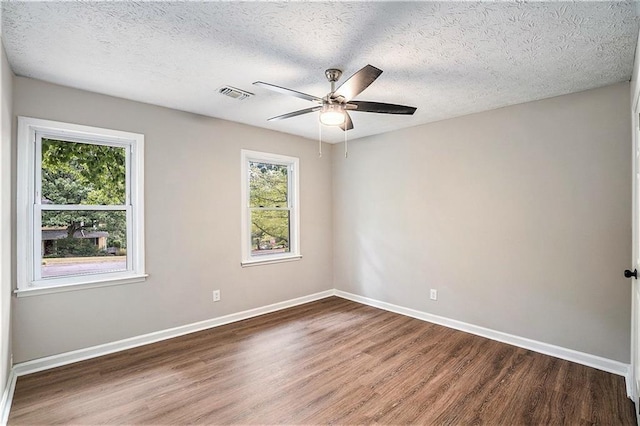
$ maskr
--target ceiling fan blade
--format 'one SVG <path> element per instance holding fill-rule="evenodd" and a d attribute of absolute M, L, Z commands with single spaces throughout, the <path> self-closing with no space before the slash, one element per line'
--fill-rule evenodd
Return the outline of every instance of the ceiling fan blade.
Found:
<path fill-rule="evenodd" d="M 290 89 L 271 84 L 259 81 L 257 81 L 252 84 L 283 94 L 293 96 L 303 99 L 320 103 L 322 103 L 322 99 L 315 96 L 300 92 Z"/>
<path fill-rule="evenodd" d="M 367 65 L 355 73 L 340 86 L 338 88 L 334 93 L 335 96 L 339 96 L 344 98 L 344 101 L 349 101 L 355 97 L 363 91 L 380 76 L 383 71 L 371 65 Z"/>
<path fill-rule="evenodd" d="M 348 105 L 355 105 L 358 107 L 353 111 L 368 112 L 390 114 L 396 114 L 411 115 L 415 112 L 417 108 L 408 106 L 384 103 L 377 102 L 361 101 L 350 101 Z"/>
<path fill-rule="evenodd" d="M 344 111 L 345 117 L 346 118 L 344 123 L 343 124 L 339 126 L 343 131 L 345 131 L 353 129 L 353 123 L 350 116 L 347 111 Z"/>
<path fill-rule="evenodd" d="M 281 115 L 273 117 L 268 119 L 268 121 L 273 121 L 285 119 L 293 117 L 320 110 L 323 107 L 319 106 L 315 106 L 317 107 L 306 108 L 306 109 L 296 111 Z"/>

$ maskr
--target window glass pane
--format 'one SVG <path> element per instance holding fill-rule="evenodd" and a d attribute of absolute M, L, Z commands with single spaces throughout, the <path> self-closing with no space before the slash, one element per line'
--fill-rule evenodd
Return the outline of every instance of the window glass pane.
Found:
<path fill-rule="evenodd" d="M 126 239 L 126 211 L 76 211 L 48 210 L 42 212 L 41 278 L 100 273 L 114 271 L 127 270 L 126 252 L 127 248 Z"/>
<path fill-rule="evenodd" d="M 251 210 L 251 220 L 252 224 L 251 231 L 251 235 L 252 255 L 259 255 L 290 252 L 289 238 L 290 232 L 290 219 L 288 210 Z"/>
<path fill-rule="evenodd" d="M 284 208 L 288 207 L 288 166 L 275 164 L 256 162 L 249 162 L 250 192 L 249 196 L 250 200 L 250 207 L 277 207 Z"/>
<path fill-rule="evenodd" d="M 126 152 L 125 147 L 118 147 L 61 141 L 42 138 L 42 204 L 56 204 L 121 205 L 125 204 L 126 184 L 125 158 Z"/>

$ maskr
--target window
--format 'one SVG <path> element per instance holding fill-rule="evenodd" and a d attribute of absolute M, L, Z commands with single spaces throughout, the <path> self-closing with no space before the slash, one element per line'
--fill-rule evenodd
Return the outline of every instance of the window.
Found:
<path fill-rule="evenodd" d="M 144 269 L 143 184 L 143 135 L 24 117 L 19 117 L 18 136 L 18 187 L 17 202 L 18 296 L 31 295 L 66 290 L 142 281 L 146 277 Z"/>
<path fill-rule="evenodd" d="M 299 235 L 298 158 L 252 151 L 241 150 L 242 162 L 242 266 L 258 264 L 300 259 Z"/>

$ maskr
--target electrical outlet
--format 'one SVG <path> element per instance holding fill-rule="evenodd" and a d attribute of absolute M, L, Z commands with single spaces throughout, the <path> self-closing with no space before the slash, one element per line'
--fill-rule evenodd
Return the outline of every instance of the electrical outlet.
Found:
<path fill-rule="evenodd" d="M 213 293 L 213 301 L 216 302 L 220 301 L 221 297 L 220 290 L 214 290 Z"/>
<path fill-rule="evenodd" d="M 433 300 L 437 300 L 437 290 L 435 289 L 431 289 L 430 292 L 430 299 Z"/>

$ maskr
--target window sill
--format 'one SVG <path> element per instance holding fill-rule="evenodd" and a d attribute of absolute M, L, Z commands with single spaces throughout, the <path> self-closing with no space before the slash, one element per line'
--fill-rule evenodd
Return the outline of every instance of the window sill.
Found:
<path fill-rule="evenodd" d="M 139 275 L 136 275 L 114 279 L 104 280 L 98 280 L 62 285 L 48 287 L 42 286 L 13 290 L 17 297 L 37 296 L 47 294 L 64 292 L 81 290 L 95 288 L 128 284 L 146 281 L 148 274 L 143 274 Z"/>
<path fill-rule="evenodd" d="M 256 259 L 242 261 L 241 264 L 242 267 L 248 267 L 269 264 L 280 263 L 285 262 L 296 261 L 302 259 L 302 255 L 292 255 L 290 256 L 273 258 L 254 260 Z"/>

